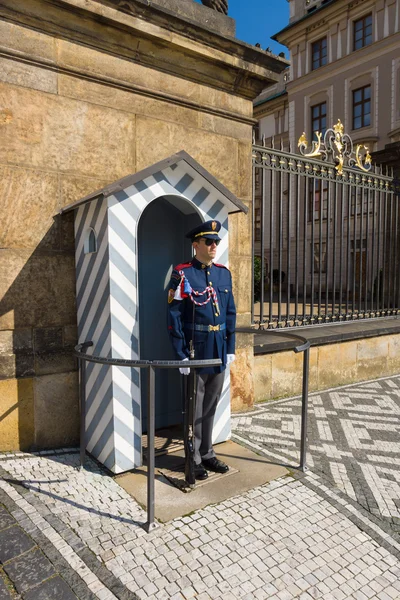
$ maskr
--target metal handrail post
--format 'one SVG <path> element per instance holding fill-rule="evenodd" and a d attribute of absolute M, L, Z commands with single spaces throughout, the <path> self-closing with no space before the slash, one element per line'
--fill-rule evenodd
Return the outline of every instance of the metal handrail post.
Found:
<path fill-rule="evenodd" d="M 187 367 L 187 362 L 179 360 L 159 360 L 121 359 L 107 358 L 93 355 L 89 355 L 84 352 L 86 348 L 93 346 L 93 341 L 77 344 L 74 349 L 74 354 L 79 362 L 79 378 L 80 422 L 80 449 L 81 467 L 83 467 L 86 451 L 85 410 L 85 362 L 113 366 L 133 368 L 148 368 L 148 395 L 147 399 L 148 415 L 148 436 L 147 493 L 147 522 L 142 526 L 148 533 L 159 525 L 155 521 L 155 372 L 155 368 L 172 369 Z M 221 359 L 208 359 L 204 360 L 191 360 L 191 368 L 220 366 L 222 363 Z"/>
<path fill-rule="evenodd" d="M 147 522 L 144 527 L 147 532 L 149 532 L 158 526 L 155 520 L 155 435 L 155 371 L 154 367 L 150 366 L 148 368 L 148 394 L 147 403 L 148 423 L 147 442 L 148 446 L 147 457 Z"/>
<path fill-rule="evenodd" d="M 300 462 L 299 467 L 304 473 L 307 469 L 306 460 L 307 434 L 308 398 L 309 376 L 310 341 L 300 335 L 289 333 L 285 330 L 281 331 L 274 331 L 268 330 L 268 332 L 261 328 L 257 329 L 250 327 L 243 327 L 235 329 L 237 333 L 252 334 L 259 335 L 268 334 L 268 336 L 274 335 L 278 337 L 288 337 L 293 339 L 298 344 L 291 349 L 296 353 L 303 353 L 303 366 L 302 389 L 302 401 L 301 424 L 300 457 Z"/>
<path fill-rule="evenodd" d="M 303 370 L 302 393 L 302 407 L 301 430 L 300 459 L 300 468 L 304 473 L 307 469 L 306 461 L 307 441 L 307 429 L 308 407 L 308 395 L 309 373 L 309 362 L 310 348 L 308 347 L 303 353 Z"/>
<path fill-rule="evenodd" d="M 85 458 L 86 454 L 86 438 L 85 415 L 85 404 L 86 400 L 85 395 L 85 379 L 86 365 L 85 360 L 79 359 L 79 384 L 80 392 L 79 396 L 80 408 L 80 469 L 82 470 L 84 467 Z"/>
<path fill-rule="evenodd" d="M 86 454 L 86 425 L 85 421 L 86 417 L 86 412 L 85 408 L 86 400 L 86 383 L 85 379 L 86 375 L 86 364 L 85 360 L 81 355 L 85 350 L 93 345 L 93 341 L 88 341 L 78 345 L 75 349 L 77 359 L 78 357 L 79 379 L 79 401 L 80 423 L 80 469 L 83 470 Z"/>

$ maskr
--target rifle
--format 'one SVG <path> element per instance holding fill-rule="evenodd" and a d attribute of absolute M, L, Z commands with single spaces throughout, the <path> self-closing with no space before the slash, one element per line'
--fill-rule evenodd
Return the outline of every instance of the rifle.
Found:
<path fill-rule="evenodd" d="M 185 465 L 185 479 L 189 487 L 193 488 L 195 485 L 194 460 L 194 427 L 195 405 L 195 384 L 196 374 L 194 369 L 190 369 L 190 374 L 186 378 L 185 409 L 184 432 Z"/>
<path fill-rule="evenodd" d="M 196 393 L 196 375 L 195 370 L 191 368 L 186 384 L 185 403 L 184 437 L 185 459 L 185 479 L 190 488 L 195 488 L 194 458 L 194 428 Z M 192 325 L 192 335 L 189 346 L 189 355 L 191 361 L 195 358 L 194 340 L 195 306 L 193 302 Z"/>

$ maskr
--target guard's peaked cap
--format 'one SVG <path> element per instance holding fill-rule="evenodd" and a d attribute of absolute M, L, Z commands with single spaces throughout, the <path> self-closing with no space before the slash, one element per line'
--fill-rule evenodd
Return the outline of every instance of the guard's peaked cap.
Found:
<path fill-rule="evenodd" d="M 195 239 L 206 238 L 218 240 L 220 239 L 218 234 L 221 228 L 221 223 L 216 220 L 212 220 L 205 222 L 194 228 L 186 234 L 186 237 L 191 239 L 192 242 L 197 240 Z"/>

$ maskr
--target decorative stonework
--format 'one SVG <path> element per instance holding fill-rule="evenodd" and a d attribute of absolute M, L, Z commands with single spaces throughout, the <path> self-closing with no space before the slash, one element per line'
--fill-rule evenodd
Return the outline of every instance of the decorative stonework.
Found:
<path fill-rule="evenodd" d="M 307 33 L 315 30 L 326 24 L 326 20 L 327 19 L 323 18 L 307 27 L 306 30 Z"/>
<path fill-rule="evenodd" d="M 228 1 L 226 0 L 201 0 L 204 5 L 212 9 L 225 14 L 228 14 Z"/>

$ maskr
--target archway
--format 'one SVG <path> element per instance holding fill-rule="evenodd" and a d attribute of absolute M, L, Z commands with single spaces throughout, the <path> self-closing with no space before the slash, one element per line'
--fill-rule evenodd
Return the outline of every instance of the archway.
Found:
<path fill-rule="evenodd" d="M 139 301 L 139 352 L 141 359 L 164 359 L 175 360 L 167 329 L 167 301 L 168 287 L 173 266 L 192 258 L 191 241 L 185 238 L 185 234 L 202 221 L 193 204 L 181 197 L 173 196 L 165 196 L 156 199 L 149 204 L 141 215 L 138 226 L 138 279 Z M 182 422 L 182 404 L 181 379 L 178 370 L 158 370 L 156 385 L 156 428 L 168 427 Z M 144 433 L 147 429 L 147 388 L 146 373 L 142 372 L 141 391 L 142 429 Z"/>

